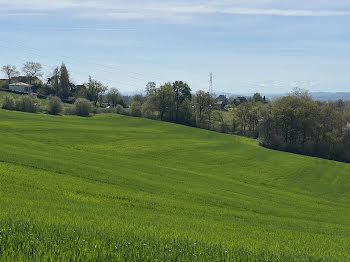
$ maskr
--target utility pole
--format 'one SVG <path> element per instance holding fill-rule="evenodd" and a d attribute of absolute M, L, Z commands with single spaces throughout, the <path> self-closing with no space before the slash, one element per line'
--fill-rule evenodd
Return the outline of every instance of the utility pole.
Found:
<path fill-rule="evenodd" d="M 212 96 L 214 94 L 213 91 L 213 75 L 214 74 L 210 73 L 209 88 L 209 92 Z"/>

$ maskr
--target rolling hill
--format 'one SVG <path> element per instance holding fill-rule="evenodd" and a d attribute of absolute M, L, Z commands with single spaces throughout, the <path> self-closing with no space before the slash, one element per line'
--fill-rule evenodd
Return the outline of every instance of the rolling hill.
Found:
<path fill-rule="evenodd" d="M 99 115 L 89 118 L 22 113 L 0 110 L 0 260 L 65 260 L 84 261 L 88 260 L 111 261 L 281 261 L 350 261 L 350 165 L 342 163 L 270 150 L 258 146 L 255 140 L 162 122 L 117 115 Z"/>

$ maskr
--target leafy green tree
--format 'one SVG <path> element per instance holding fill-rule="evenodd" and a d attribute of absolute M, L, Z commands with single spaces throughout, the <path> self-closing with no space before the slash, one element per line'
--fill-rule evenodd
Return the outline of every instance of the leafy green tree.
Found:
<path fill-rule="evenodd" d="M 145 97 L 141 94 L 135 94 L 132 98 L 131 102 L 140 102 L 142 104 L 146 101 L 146 97 Z"/>
<path fill-rule="evenodd" d="M 247 102 L 245 103 L 239 104 L 235 109 L 234 111 L 237 119 L 239 121 L 237 121 L 240 128 L 240 134 L 245 135 L 247 134 L 247 130 L 249 119 L 249 112 L 251 109 L 251 103 Z"/>
<path fill-rule="evenodd" d="M 165 120 L 170 121 L 173 119 L 173 115 L 175 108 L 175 92 L 173 88 L 172 87 L 171 83 L 167 83 L 155 89 L 149 97 L 150 102 L 152 105 L 154 110 L 158 112 L 160 117 L 160 120 Z"/>
<path fill-rule="evenodd" d="M 212 112 L 215 108 L 215 100 L 209 92 L 205 92 L 201 90 L 196 93 L 196 94 L 194 98 L 194 105 L 197 117 L 197 126 L 202 127 L 203 127 L 205 122 L 208 129 L 210 129 L 211 121 L 211 114 Z"/>
<path fill-rule="evenodd" d="M 51 86 L 55 95 L 56 96 L 60 96 L 61 92 L 60 91 L 60 71 L 58 67 L 56 67 L 53 72 L 52 76 L 49 79 L 48 77 L 48 82 Z"/>
<path fill-rule="evenodd" d="M 223 111 L 219 110 L 217 110 L 213 112 L 213 121 L 217 123 L 219 128 L 219 131 L 223 133 L 226 133 L 228 130 L 228 125 L 224 116 L 224 115 Z"/>
<path fill-rule="evenodd" d="M 107 100 L 108 103 L 114 107 L 118 105 L 118 104 L 123 106 L 124 108 L 126 105 L 126 104 L 122 96 L 118 90 L 119 89 L 114 88 L 110 88 L 106 96 Z"/>
<path fill-rule="evenodd" d="M 59 81 L 59 93 L 61 98 L 66 99 L 69 97 L 70 91 L 70 87 L 69 74 L 67 69 L 64 63 L 63 62 L 60 68 Z"/>
<path fill-rule="evenodd" d="M 192 95 L 191 94 L 191 90 L 188 84 L 184 82 L 180 81 L 175 81 L 172 86 L 175 92 L 175 122 L 178 123 L 179 121 L 179 112 L 181 105 L 185 99 L 191 100 Z"/>
<path fill-rule="evenodd" d="M 252 98 L 252 102 L 262 102 L 263 103 L 264 102 L 264 98 L 262 97 L 260 93 L 255 93 Z"/>
<path fill-rule="evenodd" d="M 193 108 L 194 108 L 193 104 L 190 99 L 185 99 L 181 104 L 179 110 L 179 114 L 178 123 L 179 123 L 191 126 L 195 126 L 195 116 Z"/>
<path fill-rule="evenodd" d="M 98 102 L 100 97 L 108 88 L 105 86 L 100 82 L 96 80 L 93 80 L 90 76 L 89 78 L 89 82 L 85 85 L 87 86 L 86 93 L 88 99 L 93 102 L 96 107 L 97 103 Z"/>

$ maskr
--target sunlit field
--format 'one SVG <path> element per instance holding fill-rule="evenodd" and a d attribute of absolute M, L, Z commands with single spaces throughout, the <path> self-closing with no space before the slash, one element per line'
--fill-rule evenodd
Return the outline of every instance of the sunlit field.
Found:
<path fill-rule="evenodd" d="M 350 261 L 350 165 L 342 163 L 270 150 L 258 146 L 255 140 L 157 121 L 111 114 L 82 118 L 70 116 L 53 116 L 0 110 L 0 260 L 81 261 L 93 260 L 108 261 Z"/>

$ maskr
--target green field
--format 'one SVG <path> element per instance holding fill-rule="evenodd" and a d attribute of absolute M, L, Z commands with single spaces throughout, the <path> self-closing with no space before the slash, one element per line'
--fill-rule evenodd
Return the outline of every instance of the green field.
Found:
<path fill-rule="evenodd" d="M 98 261 L 268 261 L 350 261 L 350 165 L 342 163 L 269 150 L 258 146 L 255 140 L 162 122 L 117 115 L 99 115 L 89 118 L 22 113 L 0 110 L 0 260 L 11 261 L 53 260 Z"/>

